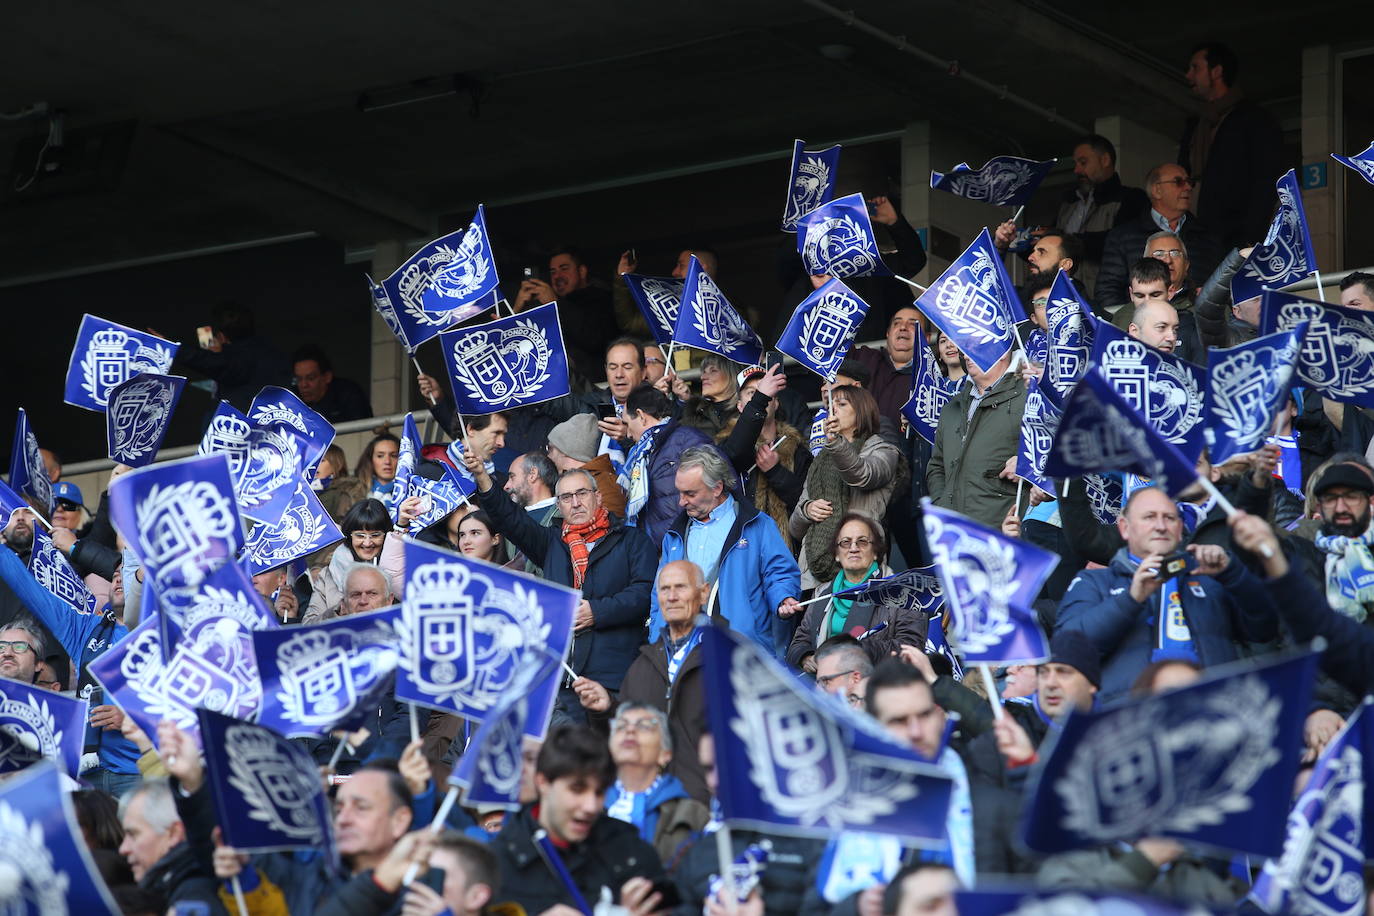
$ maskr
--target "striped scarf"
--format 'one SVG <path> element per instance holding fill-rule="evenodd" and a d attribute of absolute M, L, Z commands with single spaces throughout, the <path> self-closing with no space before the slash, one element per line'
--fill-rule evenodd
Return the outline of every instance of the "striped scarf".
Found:
<path fill-rule="evenodd" d="M 562 530 L 562 539 L 569 548 L 573 574 L 573 586 L 581 589 L 589 562 L 589 545 L 601 539 L 609 532 L 610 526 L 609 512 L 602 506 L 590 521 L 579 525 L 564 523 Z"/>

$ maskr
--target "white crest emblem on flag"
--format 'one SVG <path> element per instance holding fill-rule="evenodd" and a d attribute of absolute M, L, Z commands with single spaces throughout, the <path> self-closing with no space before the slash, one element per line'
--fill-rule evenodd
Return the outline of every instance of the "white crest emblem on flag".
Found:
<path fill-rule="evenodd" d="M 254 527 L 245 537 L 245 552 L 259 565 L 275 566 L 300 556 L 299 547 L 314 543 L 326 526 L 324 517 L 313 512 L 309 501 L 291 504 L 277 525 L 260 524 Z"/>
<path fill-rule="evenodd" d="M 311 803 L 320 786 L 317 773 L 300 767 L 301 761 L 283 751 L 276 739 L 259 728 L 233 724 L 225 732 L 224 748 L 230 771 L 228 782 L 240 791 L 250 807 L 249 817 L 292 839 L 309 840 L 320 836 L 320 826 Z"/>
<path fill-rule="evenodd" d="M 803 249 L 803 258 L 809 269 L 820 267 L 831 276 L 843 278 L 867 276 L 880 268 L 880 263 L 873 253 L 877 248 L 867 231 L 853 215 L 841 215 L 814 221 L 807 226 Z"/>
<path fill-rule="evenodd" d="M 977 201 L 1000 201 L 1030 180 L 1033 174 L 1033 167 L 1031 163 L 1003 160 L 988 165 L 977 171 L 962 172 L 949 178 L 948 190 L 958 196 Z"/>
<path fill-rule="evenodd" d="M 173 408 L 174 389 L 156 379 L 147 379 L 131 384 L 121 392 L 117 402 L 110 410 L 114 433 L 113 451 L 123 456 L 139 458 L 151 452 L 156 446 L 160 435 Z"/>
<path fill-rule="evenodd" d="M 210 565 L 222 559 L 219 552 L 227 541 L 233 540 L 238 522 L 233 504 L 211 483 L 204 481 L 189 481 L 169 486 L 153 486 L 135 510 L 146 565 L 164 571 L 163 579 L 182 582 L 192 586 L 201 581 Z"/>
<path fill-rule="evenodd" d="M 475 330 L 458 338 L 454 345 L 454 375 L 472 397 L 485 403 L 502 407 L 535 395 L 551 375 L 547 371 L 552 355 L 552 347 L 545 330 L 533 321 L 520 320 L 508 327 L 483 331 Z"/>
<path fill-rule="evenodd" d="M 1028 391 L 1022 424 L 1024 456 L 1034 472 L 1043 477 L 1044 465 L 1059 425 L 1060 412 L 1048 400 L 1042 391 L 1037 387 L 1034 391 Z"/>
<path fill-rule="evenodd" d="M 954 618 L 956 640 L 961 651 L 974 655 L 980 654 L 999 644 L 1017 629 L 1010 616 L 1009 603 L 1017 588 L 1015 553 L 1012 545 L 996 537 L 979 537 L 961 528 L 946 529 L 943 519 L 928 513 L 925 517 L 928 542 L 937 565 L 945 571 L 944 579 L 951 587 L 950 605 L 958 611 Z"/>
<path fill-rule="evenodd" d="M 693 315 L 693 326 L 707 343 L 713 347 L 728 349 L 740 343 L 753 340 L 755 336 L 752 331 L 726 299 L 712 278 L 703 271 L 699 273 L 694 296 L 690 303 Z"/>
<path fill-rule="evenodd" d="M 150 346 L 117 328 L 106 328 L 92 335 L 88 347 L 81 360 L 83 379 L 82 387 L 100 407 L 106 406 L 109 391 L 132 376 L 141 372 L 163 374 L 170 370 L 173 358 L 171 348 L 159 344 Z"/>
<path fill-rule="evenodd" d="M 475 223 L 468 227 L 457 248 L 444 244 L 437 245 L 426 261 L 409 264 L 397 283 L 403 306 L 411 317 L 422 323 L 435 326 L 447 326 L 451 319 L 445 312 L 426 311 L 422 305 L 425 292 L 431 292 L 443 298 L 455 300 L 454 309 L 472 304 L 463 302 L 484 286 L 493 267 L 493 262 L 485 245 L 480 227 Z"/>
<path fill-rule="evenodd" d="M 1296 340 L 1285 346 L 1262 347 L 1241 352 L 1233 358 L 1217 364 L 1211 374 L 1213 403 L 1218 416 L 1235 437 L 1247 438 L 1268 428 L 1271 421 L 1269 392 L 1275 388 L 1286 387 L 1294 369 L 1299 348 Z"/>
<path fill-rule="evenodd" d="M 1076 301 L 1070 298 L 1050 299 L 1047 308 L 1047 325 L 1053 334 L 1050 357 L 1045 367 L 1045 372 L 1049 382 L 1057 391 L 1065 394 L 1082 375 L 1090 357 L 1090 347 L 1086 345 L 1084 332 L 1087 319 L 1083 315 Z"/>
<path fill-rule="evenodd" d="M 487 738 L 487 744 L 478 758 L 477 765 L 483 780 L 494 793 L 515 798 L 523 769 L 522 743 L 523 739 L 522 724 L 525 720 L 528 701 L 522 697 L 516 704 L 509 715 L 503 716 L 494 725 Z"/>
<path fill-rule="evenodd" d="M 33 693 L 23 697 L 9 697 L 0 683 L 0 729 L 16 740 L 16 745 L 7 750 L 0 749 L 0 769 L 18 769 L 30 762 L 43 757 L 60 761 L 63 733 L 58 727 L 56 719 L 46 702 L 40 703 Z M 13 760 L 23 761 L 18 766 L 6 766 Z"/>
<path fill-rule="evenodd" d="M 1264 241 L 1244 263 L 1241 273 L 1254 279 L 1262 286 L 1285 280 L 1290 276 L 1310 274 L 1311 266 L 1306 263 L 1306 252 L 1301 243 L 1303 228 L 1299 218 L 1298 206 L 1291 189 L 1284 184 L 1278 184 L 1277 191 L 1279 202 L 1277 212 L 1268 230 Z"/>
<path fill-rule="evenodd" d="M 48 476 L 36 436 L 29 429 L 24 438 L 23 446 L 25 458 L 25 466 L 29 473 L 28 487 L 32 489 L 35 498 L 44 510 L 53 504 L 52 484 Z"/>
<path fill-rule="evenodd" d="M 384 621 L 377 621 L 371 628 L 361 631 L 333 627 L 330 632 L 314 629 L 301 632 L 278 647 L 276 654 L 281 690 L 277 698 L 282 702 L 285 717 L 307 728 L 326 727 L 348 713 L 381 680 L 396 669 L 398 658 L 396 649 L 378 642 L 394 638 L 392 628 Z"/>
<path fill-rule="evenodd" d="M 999 277 L 992 253 L 982 247 L 970 248 L 973 258 L 971 262 L 962 266 L 939 287 L 938 302 L 942 314 L 950 325 L 953 332 L 963 335 L 979 343 L 994 343 L 1006 339 L 1009 334 L 1008 319 L 1001 300 L 997 294 Z"/>
<path fill-rule="evenodd" d="M 1302 361 L 1297 375 L 1306 383 L 1323 389 L 1324 393 L 1337 397 L 1354 397 L 1374 390 L 1374 327 L 1364 322 L 1352 321 L 1343 316 L 1333 320 L 1336 314 L 1316 303 L 1286 302 L 1278 309 L 1277 330 L 1291 330 L 1303 321 L 1311 321 L 1302 346 Z"/>
<path fill-rule="evenodd" d="M 831 169 L 821 156 L 813 155 L 805 155 L 798 163 L 784 219 L 784 225 L 795 226 L 800 218 L 822 204 L 825 193 L 831 183 Z"/>
<path fill-rule="evenodd" d="M 863 311 L 859 302 L 853 297 L 840 290 L 834 290 L 821 297 L 816 306 L 807 311 L 803 319 L 800 341 L 801 346 L 828 376 L 836 371 L 857 325 L 856 317 Z"/>
<path fill-rule="evenodd" d="M 1146 364 L 1147 351 L 1145 345 L 1134 339 L 1111 340 L 1106 346 L 1101 370 L 1121 397 L 1134 408 L 1167 440 L 1176 444 L 1186 442 L 1189 433 L 1202 418 L 1203 393 L 1194 375 L 1166 359 L 1160 359 L 1153 367 Z"/>
<path fill-rule="evenodd" d="M 1077 466 L 1118 468 L 1133 467 L 1147 471 L 1143 476 L 1154 478 L 1163 474 L 1166 466 L 1164 461 L 1156 457 L 1147 440 L 1145 431 L 1137 427 L 1130 417 L 1124 414 L 1113 405 L 1100 405 L 1100 428 L 1086 411 L 1080 416 L 1088 427 L 1074 426 L 1060 428 L 1059 443 L 1066 461 Z"/>
<path fill-rule="evenodd" d="M 71 883 L 67 872 L 58 868 L 51 850 L 47 847 L 41 824 L 28 822 L 21 812 L 17 811 L 6 802 L 0 801 L 0 834 L 5 840 L 0 846 L 0 874 L 6 877 L 5 899 L 6 911 L 18 914 L 33 912 L 40 916 L 66 916 L 69 912 L 67 893 Z M 9 903 L 13 903 L 19 908 L 10 911 Z"/>
<path fill-rule="evenodd" d="M 94 610 L 95 599 L 83 580 L 49 538 L 41 534 L 35 535 L 29 569 L 39 585 L 59 598 L 83 615 Z"/>
<path fill-rule="evenodd" d="M 644 277 L 639 282 L 644 295 L 660 326 L 671 329 L 675 326 L 680 307 L 683 288 L 682 281 L 669 281 L 662 278 Z"/>

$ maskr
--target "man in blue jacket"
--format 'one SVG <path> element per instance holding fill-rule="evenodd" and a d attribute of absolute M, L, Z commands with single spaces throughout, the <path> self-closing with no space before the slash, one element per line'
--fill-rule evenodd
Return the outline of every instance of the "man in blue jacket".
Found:
<path fill-rule="evenodd" d="M 627 455 L 619 481 L 627 494 L 626 520 L 641 528 L 655 546 L 660 544 L 667 529 L 679 513 L 678 494 L 675 488 L 675 476 L 681 454 L 691 447 L 710 445 L 712 440 L 700 430 L 682 424 L 680 418 L 674 416 L 674 404 L 665 393 L 649 385 L 641 385 L 632 391 L 626 401 L 624 414 L 630 437 L 635 444 Z"/>
<path fill-rule="evenodd" d="M 1218 545 L 1190 544 L 1185 567 L 1171 576 L 1163 561 L 1177 553 L 1184 534 L 1182 522 L 1176 503 L 1157 487 L 1146 487 L 1133 492 L 1117 525 L 1126 545 L 1117 552 L 1106 569 L 1083 571 L 1070 585 L 1059 608 L 1057 629 L 1077 629 L 1087 634 L 1102 655 L 1101 699 L 1106 703 L 1127 693 L 1138 674 L 1153 661 L 1168 658 L 1190 659 L 1206 667 L 1240 658 L 1239 643 L 1265 641 L 1278 636 L 1262 583 Z"/>
<path fill-rule="evenodd" d="M 677 462 L 675 485 L 682 510 L 664 536 L 659 568 L 676 560 L 689 559 L 700 567 L 714 596 L 706 608 L 712 616 L 722 618 L 734 629 L 744 633 L 767 650 L 783 657 L 791 637 L 790 619 L 799 609 L 800 570 L 773 520 L 733 494 L 728 487 L 736 478 L 730 463 L 711 445 L 686 449 Z M 654 593 L 649 636 L 656 642 L 665 624 Z"/>

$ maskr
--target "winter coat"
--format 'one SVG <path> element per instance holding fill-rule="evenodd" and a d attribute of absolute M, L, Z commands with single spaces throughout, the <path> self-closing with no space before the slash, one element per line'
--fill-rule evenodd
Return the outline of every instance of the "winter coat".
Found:
<path fill-rule="evenodd" d="M 228 916 L 220 902 L 217 891 L 219 883 L 212 870 L 204 866 L 186 843 L 181 843 L 171 849 L 149 869 L 138 883 L 140 888 L 155 893 L 164 899 L 169 910 L 181 902 L 201 902 L 207 905 L 212 916 Z"/>
<path fill-rule="evenodd" d="M 302 624 L 309 625 L 334 617 L 344 597 L 344 588 L 347 568 L 358 561 L 353 554 L 349 545 L 346 541 L 335 548 L 327 567 L 311 577 L 313 590 L 309 604 L 301 620 Z M 380 554 L 374 564 L 380 566 Z"/>
<path fill-rule="evenodd" d="M 848 615 L 843 632 L 857 635 L 883 623 L 886 627 L 865 637 L 862 643 L 868 656 L 875 664 L 899 649 L 902 644 L 924 648 L 929 619 L 913 610 L 902 610 L 885 605 L 878 605 L 866 600 L 855 600 Z M 803 660 L 830 637 L 830 623 L 834 608 L 833 601 L 825 600 L 808 605 L 787 652 L 788 665 L 799 668 Z M 819 585 L 812 599 L 831 595 L 834 581 Z M 876 577 L 891 576 L 891 570 L 882 565 Z"/>
<path fill-rule="evenodd" d="M 776 448 L 779 459 L 776 465 L 764 472 L 756 467 L 756 450 L 761 441 L 761 431 L 766 419 L 769 396 L 755 392 L 742 413 L 728 422 L 716 436 L 717 444 L 744 480 L 744 492 L 749 501 L 774 520 L 791 550 L 792 546 L 788 520 L 801 495 L 812 458 L 803 434 L 791 425 L 775 417 L 777 437 L 763 444 L 771 446 L 778 436 L 784 439 Z"/>
<path fill-rule="evenodd" d="M 1199 215 L 1215 228 L 1225 247 L 1242 247 L 1263 241 L 1270 223 L 1275 200 L 1274 181 L 1284 172 L 1284 149 L 1281 130 L 1273 115 L 1255 102 L 1241 97 L 1216 128 L 1205 163 L 1196 178 L 1200 179 L 1196 194 Z M 1190 118 L 1180 143 L 1178 163 L 1191 171 L 1191 149 L 1199 118 Z"/>
<path fill-rule="evenodd" d="M 698 754 L 698 744 L 706 714 L 703 678 L 702 652 L 699 646 L 692 649 L 681 664 L 677 677 L 670 686 L 668 679 L 668 662 L 664 640 L 641 646 L 638 655 L 627 671 L 621 685 L 616 705 L 628 703 L 640 703 L 654 706 L 667 714 L 674 755 L 666 770 L 680 781 L 690 796 L 704 803 L 709 801 L 710 795 Z"/>
<path fill-rule="evenodd" d="M 656 437 L 652 451 L 648 459 L 649 487 L 648 500 L 638 515 L 637 525 L 655 546 L 659 545 L 668 527 L 681 511 L 675 481 L 675 476 L 681 455 L 687 448 L 713 444 L 713 440 L 705 433 L 676 419 L 670 419 L 663 424 Z"/>
<path fill-rule="evenodd" d="M 1076 272 L 1076 279 L 1088 289 L 1093 289 L 1102 258 L 1106 236 L 1110 230 L 1137 217 L 1149 207 L 1148 199 L 1142 189 L 1124 186 L 1119 175 L 1115 173 L 1094 187 L 1091 207 L 1077 235 L 1083 244 L 1084 256 Z M 1066 189 L 1060 200 L 1056 226 L 1065 227 L 1078 202 L 1076 186 Z"/>
<path fill-rule="evenodd" d="M 1193 309 L 1200 341 L 1204 348 L 1225 348 L 1245 342 L 1258 334 L 1257 329 L 1238 321 L 1232 314 L 1233 299 L 1231 293 L 1231 282 L 1245 261 L 1238 249 L 1232 248 L 1203 285 L 1198 295 Z M 1247 337 L 1244 332 L 1245 327 L 1250 329 Z"/>
<path fill-rule="evenodd" d="M 1137 218 L 1112 229 L 1106 237 L 1102 261 L 1092 301 L 1098 311 L 1117 305 L 1130 302 L 1129 281 L 1131 265 L 1143 257 L 1147 238 L 1161 230 L 1148 209 Z M 1179 234 L 1188 252 L 1190 266 L 1185 285 L 1189 291 L 1199 288 L 1217 267 L 1224 251 L 1216 234 L 1209 225 L 1190 214 L 1183 221 Z"/>
<path fill-rule="evenodd" d="M 1015 499 L 1016 482 L 1000 478 L 1008 459 L 1017 453 L 1026 396 L 1025 386 L 1018 374 L 1007 371 L 988 389 L 969 420 L 969 411 L 973 395 L 973 384 L 963 385 L 947 402 L 941 413 L 927 475 L 930 497 L 935 505 L 961 513 L 991 528 L 998 529 Z"/>
<path fill-rule="evenodd" d="M 652 834 L 652 844 L 662 862 L 671 861 L 692 835 L 703 828 L 710 819 L 710 812 L 704 803 L 691 797 L 680 780 L 667 773 L 654 785 L 645 801 L 645 830 Z M 606 804 L 608 810 L 617 796 L 614 786 L 607 795 Z"/>
<path fill-rule="evenodd" d="M 790 914 L 800 912 L 803 897 L 807 889 L 807 876 L 812 866 L 820 857 L 825 847 L 825 840 L 764 833 L 736 828 L 731 831 L 731 845 L 735 857 L 740 856 L 749 845 L 767 840 L 772 846 L 766 868 L 762 872 L 758 888 L 767 914 Z M 717 844 L 714 834 L 696 835 L 681 853 L 676 864 L 665 863 L 671 870 L 683 901 L 682 905 L 673 911 L 676 916 L 699 916 L 709 891 L 711 878 L 720 872 Z"/>
<path fill-rule="evenodd" d="M 865 439 L 860 449 L 856 450 L 853 443 L 841 437 L 826 442 L 823 448 L 830 451 L 842 482 L 849 487 L 849 500 L 845 511 L 864 514 L 881 526 L 896 485 L 902 457 L 901 450 L 881 435 L 873 434 Z M 813 522 L 805 513 L 806 506 L 813 498 L 811 491 L 815 474 L 820 472 L 820 465 L 813 463 L 808 473 L 807 482 L 789 520 L 789 528 L 794 541 L 801 540 L 800 556 L 808 556 L 807 542 Z M 802 588 L 814 588 L 820 584 L 808 568 L 802 568 Z"/>
<path fill-rule="evenodd" d="M 1133 847 L 1107 846 L 1054 855 L 1044 860 L 1036 871 L 1035 882 L 1039 887 L 1129 891 L 1183 902 L 1229 909 L 1246 891 L 1227 870 L 1225 860 L 1207 860 L 1186 854 L 1162 869 Z"/>

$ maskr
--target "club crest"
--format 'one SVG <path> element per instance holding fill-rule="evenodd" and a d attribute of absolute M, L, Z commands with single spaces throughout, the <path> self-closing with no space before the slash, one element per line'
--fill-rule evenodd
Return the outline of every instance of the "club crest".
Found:
<path fill-rule="evenodd" d="M 1087 496 L 1094 516 L 1101 524 L 1115 525 L 1120 516 L 1124 500 L 1124 492 L 1120 479 L 1114 476 L 1101 474 L 1086 474 L 1084 478 Z"/>
<path fill-rule="evenodd" d="M 111 456 L 124 463 L 136 466 L 152 458 L 164 437 L 180 392 L 180 383 L 165 376 L 142 375 L 132 379 L 110 394 L 107 415 Z"/>
<path fill-rule="evenodd" d="M 799 336 L 800 347 L 810 358 L 819 374 L 826 378 L 833 378 L 849 348 L 859 324 L 865 317 L 868 308 L 863 302 L 839 287 L 821 295 L 812 307 L 804 313 Z"/>
<path fill-rule="evenodd" d="M 1037 479 L 1044 481 L 1044 468 L 1062 414 L 1059 408 L 1034 379 L 1027 387 L 1026 403 L 1021 425 L 1021 436 L 1018 466 L 1018 472 L 1027 471 Z"/>
<path fill-rule="evenodd" d="M 843 213 L 807 222 L 802 251 L 802 256 L 809 274 L 844 278 L 868 276 L 878 271 L 882 264 L 869 226 L 852 214 Z"/>
<path fill-rule="evenodd" d="M 957 644 L 968 655 L 982 654 L 1005 640 L 1016 628 L 1008 607 L 1017 589 L 1015 553 L 1010 543 L 992 536 L 982 537 L 961 527 L 949 526 L 937 515 L 927 512 L 925 519 L 928 541 L 937 566 L 944 570 L 944 580 L 953 592 L 950 604 L 958 610 L 954 620 Z"/>
<path fill-rule="evenodd" d="M 1202 389 L 1194 374 L 1176 361 L 1149 351 L 1145 345 L 1133 339 L 1123 337 L 1112 340 L 1105 345 L 1099 367 L 1116 392 L 1167 440 L 1180 445 L 1188 443 L 1193 437 L 1193 431 L 1201 420 L 1204 400 Z"/>
<path fill-rule="evenodd" d="M 244 553 L 250 560 L 255 571 L 267 570 L 284 564 L 321 548 L 342 538 L 342 533 L 324 511 L 319 501 L 303 481 L 298 485 L 297 492 L 277 525 L 258 524 L 246 535 Z"/>
<path fill-rule="evenodd" d="M 1213 412 L 1234 438 L 1247 442 L 1269 430 L 1276 391 L 1285 391 L 1295 368 L 1299 347 L 1297 336 L 1291 336 L 1280 345 L 1246 349 L 1213 365 L 1210 376 Z"/>
<path fill-rule="evenodd" d="M 387 619 L 374 619 L 362 628 L 332 623 L 300 630 L 278 646 L 273 656 L 280 686 L 275 698 L 281 703 L 283 720 L 292 734 L 311 734 L 326 730 L 345 720 L 392 675 L 398 662 L 394 630 Z"/>
<path fill-rule="evenodd" d="M 33 533 L 33 545 L 28 568 L 40 586 L 61 599 L 80 614 L 89 614 L 94 612 L 97 600 L 87 587 L 83 579 L 73 568 L 67 558 L 53 543 L 47 534 L 36 526 Z"/>
<path fill-rule="evenodd" d="M 51 507 L 53 503 L 52 485 L 47 472 L 36 437 L 28 427 L 26 421 L 21 420 L 24 424 L 22 448 L 23 452 L 23 462 L 29 479 L 24 487 L 42 507 Z"/>
<path fill-rule="evenodd" d="M 990 162 L 981 170 L 960 172 L 947 177 L 946 189 L 958 196 L 968 199 L 1000 205 L 1007 199 L 1014 197 L 1023 186 L 1035 179 L 1037 171 L 1033 163 L 1012 159 L 1000 158 Z"/>
<path fill-rule="evenodd" d="M 80 361 L 83 391 L 98 408 L 106 407 L 110 391 L 134 375 L 141 373 L 164 374 L 170 370 L 175 350 L 170 344 L 157 343 L 140 335 L 134 335 L 116 325 L 111 325 L 92 334 Z"/>
<path fill-rule="evenodd" d="M 746 324 L 715 283 L 704 271 L 699 271 L 690 303 L 694 327 L 709 349 L 729 351 L 743 344 L 756 344 L 756 336 L 751 328 Z"/>
<path fill-rule="evenodd" d="M 20 770 L 44 758 L 62 762 L 63 733 L 47 702 L 40 702 L 36 693 L 28 691 L 7 690 L 5 684 L 0 681 L 0 730 L 15 740 L 0 747 L 0 773 Z"/>
<path fill-rule="evenodd" d="M 71 912 L 67 898 L 71 880 L 67 872 L 59 868 L 39 820 L 31 821 L 6 801 L 0 800 L 0 837 L 6 838 L 0 845 L 0 871 L 12 884 L 6 887 L 5 910 L 19 916 L 66 916 Z"/>
<path fill-rule="evenodd" d="M 545 329 L 535 321 L 520 319 L 505 326 L 487 329 L 475 328 L 455 338 L 451 343 L 450 367 L 455 379 L 462 384 L 469 397 L 500 409 L 535 397 L 550 378 L 549 366 L 553 355 L 553 346 Z"/>
<path fill-rule="evenodd" d="M 794 168 L 782 225 L 783 231 L 794 231 L 800 218 L 829 200 L 833 189 L 833 172 L 834 164 L 825 153 L 803 153 L 794 160 Z M 836 160 L 838 157 L 838 148 L 834 148 Z"/>
<path fill-rule="evenodd" d="M 311 759 L 261 727 L 236 723 L 225 730 L 223 746 L 229 766 L 229 783 L 242 794 L 249 807 L 249 817 L 288 839 L 309 842 L 323 841 L 321 826 L 313 803 L 320 792 L 320 783 Z"/>
<path fill-rule="evenodd" d="M 1291 300 L 1282 303 L 1277 312 L 1277 330 L 1292 330 L 1305 321 L 1310 322 L 1302 344 L 1298 375 L 1303 383 L 1316 387 L 1333 398 L 1352 399 L 1374 392 L 1374 322 L 1358 320 L 1315 302 Z"/>
<path fill-rule="evenodd" d="M 659 326 L 670 330 L 675 326 L 681 303 L 684 281 L 679 279 L 651 277 L 646 276 L 639 279 L 639 287 L 643 292 L 644 298 Z"/>
<path fill-rule="evenodd" d="M 239 522 L 234 504 L 211 481 L 191 480 L 171 485 L 153 485 L 135 507 L 140 554 L 161 583 L 171 587 L 197 585 L 215 565 L 231 557 L 235 551 Z"/>
<path fill-rule="evenodd" d="M 1000 296 L 1000 280 L 993 253 L 989 248 L 978 246 L 970 249 L 966 256 L 972 255 L 951 274 L 943 275 L 937 295 L 937 303 L 942 315 L 951 325 L 950 331 L 982 344 L 1000 343 L 1007 340 L 1011 333 L 1008 318 Z"/>
<path fill-rule="evenodd" d="M 1089 321 L 1076 297 L 1052 297 L 1047 304 L 1046 319 L 1049 330 L 1046 341 L 1045 374 L 1050 385 L 1062 396 L 1069 391 L 1086 370 L 1092 350 L 1092 334 Z"/>

